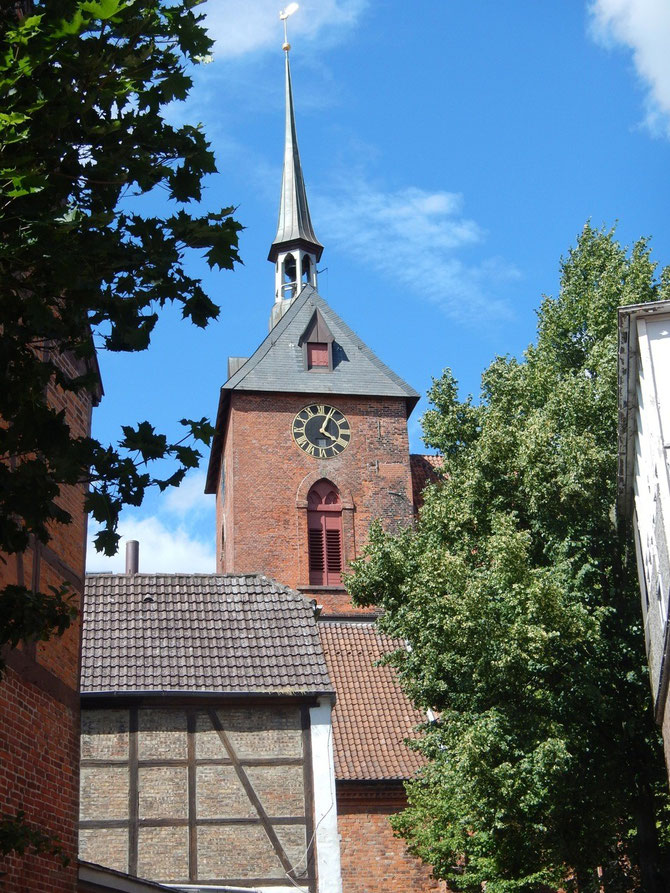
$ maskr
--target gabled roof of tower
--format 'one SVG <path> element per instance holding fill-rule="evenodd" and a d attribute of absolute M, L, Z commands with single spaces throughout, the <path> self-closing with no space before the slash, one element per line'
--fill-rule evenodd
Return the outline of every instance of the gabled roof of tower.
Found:
<path fill-rule="evenodd" d="M 223 432 L 225 399 L 231 391 L 302 393 L 308 394 L 395 397 L 406 400 L 408 415 L 419 400 L 419 394 L 387 366 L 333 310 L 312 286 L 306 285 L 290 307 L 250 358 L 222 386 L 217 421 L 217 432 L 213 442 L 208 473 L 206 492 L 215 492 Z M 333 336 L 333 368 L 327 372 L 318 372 L 306 368 L 301 340 L 317 309 Z"/>
<path fill-rule="evenodd" d="M 270 249 L 269 259 L 274 262 L 280 248 L 300 243 L 312 248 L 319 261 L 324 248 L 316 238 L 311 221 L 299 153 L 295 121 L 289 59 L 286 51 L 286 117 L 284 162 L 277 233 Z"/>
<path fill-rule="evenodd" d="M 305 285 L 298 297 L 254 353 L 223 386 L 226 390 L 264 391 L 306 393 L 388 396 L 405 398 L 413 409 L 420 395 L 387 366 L 333 310 L 311 285 Z M 319 311 L 335 341 L 332 373 L 320 374 L 305 368 L 301 340 L 314 315 L 315 309 Z"/>
<path fill-rule="evenodd" d="M 91 695 L 154 693 L 218 693 L 222 695 L 307 695 L 333 693 L 320 643 L 312 605 L 304 596 L 262 575 L 172 574 L 96 574 L 87 576 L 83 613 L 81 692 Z"/>

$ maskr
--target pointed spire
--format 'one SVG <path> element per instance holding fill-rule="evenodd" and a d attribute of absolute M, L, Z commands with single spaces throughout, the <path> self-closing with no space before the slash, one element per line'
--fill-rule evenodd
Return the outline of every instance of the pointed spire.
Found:
<path fill-rule="evenodd" d="M 289 60 L 289 44 L 285 42 L 284 47 L 286 55 L 285 63 L 286 71 L 286 119 L 284 163 L 277 233 L 271 247 L 268 259 L 276 263 L 279 253 L 291 247 L 300 247 L 315 256 L 317 262 L 320 258 L 324 248 L 316 238 L 311 221 L 300 160 L 296 131 Z"/>

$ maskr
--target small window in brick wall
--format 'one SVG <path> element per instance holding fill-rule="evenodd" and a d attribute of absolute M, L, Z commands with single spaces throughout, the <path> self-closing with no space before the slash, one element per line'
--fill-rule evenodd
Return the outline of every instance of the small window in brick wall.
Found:
<path fill-rule="evenodd" d="M 340 585 L 342 568 L 342 514 L 341 501 L 337 490 L 328 480 L 321 480 L 314 485 L 308 495 L 308 534 L 309 580 L 310 585 Z"/>
<path fill-rule="evenodd" d="M 329 347 L 328 343 L 317 342 L 307 343 L 307 360 L 308 370 L 316 367 L 329 368 Z"/>

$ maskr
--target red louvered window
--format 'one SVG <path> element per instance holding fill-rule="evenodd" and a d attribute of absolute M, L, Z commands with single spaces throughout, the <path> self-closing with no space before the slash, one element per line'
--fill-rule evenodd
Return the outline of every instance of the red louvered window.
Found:
<path fill-rule="evenodd" d="M 342 512 L 340 498 L 336 488 L 329 481 L 321 480 L 314 485 L 308 494 L 308 542 L 309 564 L 309 581 L 311 585 L 341 585 L 342 561 Z"/>

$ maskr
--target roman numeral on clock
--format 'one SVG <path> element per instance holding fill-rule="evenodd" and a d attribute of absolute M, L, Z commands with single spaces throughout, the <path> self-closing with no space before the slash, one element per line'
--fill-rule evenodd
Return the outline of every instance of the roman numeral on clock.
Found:
<path fill-rule="evenodd" d="M 296 446 L 307 455 L 320 460 L 332 458 L 339 455 L 349 444 L 351 437 L 351 430 L 349 422 L 342 412 L 334 407 L 326 404 L 316 403 L 305 406 L 297 413 L 292 422 L 291 431 Z"/>

